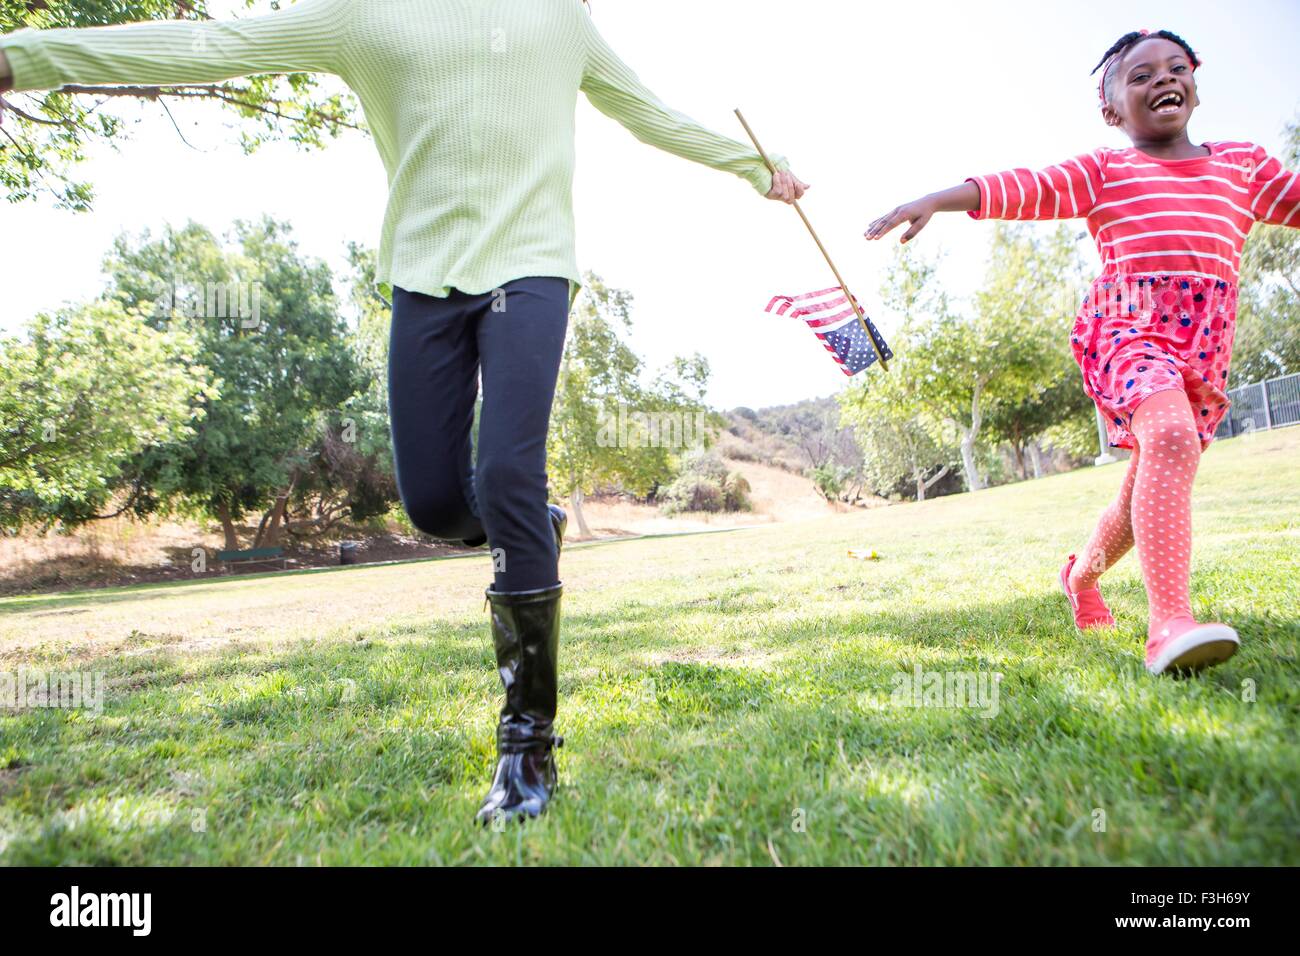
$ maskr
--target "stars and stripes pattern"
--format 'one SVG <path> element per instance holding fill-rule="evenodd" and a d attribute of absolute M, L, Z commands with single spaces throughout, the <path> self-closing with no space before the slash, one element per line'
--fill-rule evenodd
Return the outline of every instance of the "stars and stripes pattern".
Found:
<path fill-rule="evenodd" d="M 1101 148 L 1038 171 L 1022 168 L 972 178 L 980 190 L 980 207 L 973 217 L 1018 220 L 1085 218 L 1108 275 L 1188 276 L 1236 283 L 1246 236 L 1256 222 L 1300 227 L 1300 177 L 1256 144 L 1241 142 L 1209 142 L 1210 156 L 1164 161 L 1137 150 Z"/>
<path fill-rule="evenodd" d="M 766 312 L 803 320 L 827 349 L 845 374 L 850 376 L 866 368 L 876 361 L 876 353 L 866 335 L 849 300 L 842 289 L 838 286 L 796 296 L 775 295 L 765 308 Z M 874 325 L 866 318 L 872 337 L 887 361 L 894 355 Z"/>

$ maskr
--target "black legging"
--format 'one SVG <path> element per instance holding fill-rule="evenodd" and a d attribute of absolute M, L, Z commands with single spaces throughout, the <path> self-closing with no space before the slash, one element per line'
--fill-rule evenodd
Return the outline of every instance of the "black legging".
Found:
<path fill-rule="evenodd" d="M 569 285 L 566 279 L 545 277 L 514 280 L 493 294 L 469 295 L 455 290 L 445 299 L 394 288 L 389 360 L 389 402 L 397 484 L 406 511 L 416 527 L 438 538 L 474 540 L 486 535 L 495 560 L 494 590 L 519 591 L 550 587 L 558 582 L 557 556 L 547 504 L 546 437 L 568 319 Z M 476 466 L 471 452 L 471 430 L 481 364 L 484 398 L 480 418 Z"/>

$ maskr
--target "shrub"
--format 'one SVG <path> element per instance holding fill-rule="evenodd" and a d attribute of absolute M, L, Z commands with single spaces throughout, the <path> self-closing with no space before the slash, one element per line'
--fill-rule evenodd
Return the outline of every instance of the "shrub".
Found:
<path fill-rule="evenodd" d="M 726 464 L 720 455 L 712 451 L 699 450 L 689 452 L 682 457 L 679 469 L 679 475 L 693 475 L 712 480 L 720 486 L 726 478 L 728 471 Z"/>
<path fill-rule="evenodd" d="M 814 484 L 818 492 L 828 501 L 838 500 L 844 488 L 846 476 L 844 467 L 829 462 L 818 467 L 809 470 L 807 474 Z"/>
<path fill-rule="evenodd" d="M 683 474 L 671 483 L 662 495 L 662 510 L 664 514 L 669 515 L 687 511 L 717 512 L 723 510 L 725 498 L 721 485 L 713 479 L 693 474 Z"/>
<path fill-rule="evenodd" d="M 739 472 L 729 472 L 722 485 L 723 499 L 723 507 L 725 511 L 752 511 L 752 503 L 750 499 L 751 487 L 748 481 Z"/>
<path fill-rule="evenodd" d="M 724 460 L 714 452 L 701 451 L 690 453 L 682 458 L 679 476 L 660 494 L 663 513 L 670 515 L 690 511 L 704 512 L 743 511 L 751 510 L 750 485 L 742 475 L 728 469 Z"/>

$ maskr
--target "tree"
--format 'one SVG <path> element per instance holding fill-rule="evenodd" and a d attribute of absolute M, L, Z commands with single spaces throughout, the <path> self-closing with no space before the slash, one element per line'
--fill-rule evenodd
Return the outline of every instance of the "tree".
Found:
<path fill-rule="evenodd" d="M 838 444 L 837 440 L 840 429 L 838 412 L 835 406 L 816 402 L 806 402 L 794 407 L 783 423 L 781 431 L 796 443 L 807 462 L 808 468 L 815 471 L 824 468 L 835 454 Z"/>
<path fill-rule="evenodd" d="M 989 403 L 985 424 L 990 438 L 1008 443 L 1021 479 L 1041 476 L 1040 440 L 1049 430 L 1073 421 L 1083 430 L 1093 429 L 1094 405 L 1082 387 L 1079 370 L 1068 340 L 1086 284 L 1084 265 L 1075 239 L 1069 228 L 1063 225 L 1045 235 L 1022 231 L 1008 240 L 1020 246 L 1024 258 L 1004 257 L 1003 271 L 1026 270 L 1039 273 L 1043 282 L 1034 293 L 1012 306 L 1032 309 L 1025 334 L 1036 338 L 1043 360 L 1032 388 L 1017 398 L 996 398 Z"/>
<path fill-rule="evenodd" d="M 940 439 L 946 431 L 937 423 L 927 420 L 928 413 L 922 397 L 920 370 L 914 368 L 915 359 L 906 334 L 894 336 L 895 355 L 888 373 L 867 374 L 840 395 L 841 421 L 854 429 L 863 457 L 864 478 L 875 493 L 888 498 L 907 485 L 918 501 L 923 501 L 932 487 L 950 473 L 957 458 L 955 446 Z"/>
<path fill-rule="evenodd" d="M 1067 353 L 1059 369 L 1053 371 L 1048 381 L 1039 392 L 1017 402 L 994 402 L 985 421 L 989 436 L 1007 442 L 1021 479 L 1042 477 L 1041 442 L 1054 433 L 1063 436 L 1077 432 L 1089 438 L 1094 446 L 1096 441 L 1094 404 L 1083 389 L 1077 365 Z M 1066 451 L 1072 451 L 1075 443 L 1066 441 Z"/>
<path fill-rule="evenodd" d="M 122 477 L 132 459 L 151 444 L 181 441 L 194 434 L 194 425 L 203 415 L 203 404 L 219 397 L 208 370 L 200 363 L 197 338 L 181 323 L 163 332 L 150 327 L 139 315 L 112 302 L 102 301 L 48 315 L 39 315 L 29 324 L 26 339 L 10 338 L 0 343 L 5 362 L 0 363 L 0 527 L 12 534 L 30 522 L 46 530 L 57 521 L 67 527 L 112 515 L 98 514 L 124 484 L 130 492 L 113 514 L 146 507 L 147 489 Z"/>
<path fill-rule="evenodd" d="M 206 416 L 192 438 L 149 448 L 137 462 L 139 478 L 155 490 L 160 502 L 219 519 L 228 550 L 240 546 L 235 524 L 249 510 L 264 510 L 252 546 L 275 544 L 292 494 L 311 467 L 313 443 L 332 414 L 361 388 L 357 361 L 346 340 L 348 330 L 337 309 L 327 266 L 299 257 L 287 226 L 266 219 L 259 223 L 236 223 L 234 236 L 239 252 L 224 250 L 209 231 L 193 223 L 180 230 L 167 229 L 158 241 L 145 236 L 137 244 L 120 237 L 105 265 L 113 281 L 112 293 L 127 307 L 143 310 L 153 326 L 163 331 L 182 321 L 196 332 L 201 362 L 212 369 L 222 384 L 221 398 L 206 403 Z"/>
<path fill-rule="evenodd" d="M 1042 393 L 1043 384 L 1059 359 L 1059 351 L 1044 345 L 1043 319 L 1062 307 L 1072 259 L 1077 254 L 1067 232 L 1061 229 L 1041 240 L 1029 228 L 997 223 L 993 232 L 989 270 L 972 304 L 958 311 L 935 280 L 935 265 L 912 258 L 907 246 L 901 250 L 884 288 L 886 304 L 908 317 L 904 330 L 911 356 L 909 367 L 916 378 L 915 397 L 933 438 L 942 444 L 944 438 L 936 431 L 946 425 L 956 429 L 963 471 L 969 490 L 980 490 L 985 484 L 977 466 L 978 445 L 989 409 L 999 403 L 1017 404 Z"/>
<path fill-rule="evenodd" d="M 674 456 L 686 448 L 707 446 L 711 437 L 710 428 L 716 425 L 703 401 L 710 371 L 704 357 L 679 358 L 649 386 L 641 384 L 642 361 L 620 337 L 619 332 L 631 330 L 631 294 L 605 285 L 598 275 L 586 273 L 584 291 L 572 315 L 553 406 L 548 447 L 548 473 L 557 493 L 568 496 L 582 536 L 591 535 L 582 511 L 583 497 L 602 484 L 616 483 L 635 494 L 646 495 L 672 476 Z"/>
<path fill-rule="evenodd" d="M 357 326 L 348 343 L 359 372 L 359 390 L 343 402 L 339 415 L 323 415 L 307 457 L 308 465 L 301 475 L 286 513 L 286 529 L 296 534 L 324 532 L 345 516 L 355 521 L 386 514 L 399 499 L 395 480 L 387 398 L 389 337 L 391 317 L 391 287 L 375 282 L 375 254 L 353 243 L 348 246 L 348 259 L 352 267 L 351 300 L 357 314 Z"/>
<path fill-rule="evenodd" d="M 241 145 L 248 154 L 267 141 L 284 137 L 304 148 L 315 148 L 347 129 L 358 129 L 352 96 L 325 93 L 311 74 L 291 74 L 283 76 L 264 75 L 207 85 L 174 87 L 65 87 L 57 93 L 9 94 L 4 102 L 13 121 L 0 126 L 0 136 L 10 148 L 0 150 L 0 182 L 12 202 L 46 193 L 60 206 L 86 211 L 94 200 L 91 183 L 73 179 L 73 169 L 96 143 L 115 145 L 128 137 L 128 124 L 117 107 L 132 102 L 154 103 L 181 135 L 168 107 L 172 102 L 214 102 L 233 117 L 238 116 Z M 24 28 L 91 27 L 152 20 L 210 21 L 204 0 L 0 0 L 0 34 Z"/>

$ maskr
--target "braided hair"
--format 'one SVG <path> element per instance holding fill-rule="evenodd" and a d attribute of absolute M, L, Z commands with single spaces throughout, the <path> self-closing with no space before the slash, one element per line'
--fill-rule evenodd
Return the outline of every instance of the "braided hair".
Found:
<path fill-rule="evenodd" d="M 1141 41 L 1156 38 L 1165 39 L 1178 45 L 1185 51 L 1194 69 L 1201 65 L 1201 61 L 1188 42 L 1178 35 L 1168 30 L 1150 31 L 1142 30 L 1128 33 L 1121 37 L 1108 49 L 1091 73 L 1095 74 L 1100 69 L 1102 73 L 1099 85 L 1099 96 L 1103 104 L 1109 103 L 1113 86 L 1110 81 L 1111 69 L 1129 48 Z"/>

